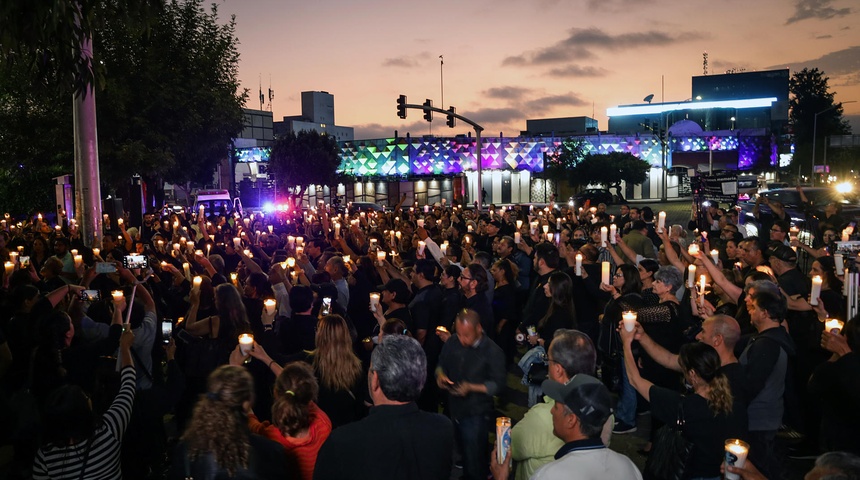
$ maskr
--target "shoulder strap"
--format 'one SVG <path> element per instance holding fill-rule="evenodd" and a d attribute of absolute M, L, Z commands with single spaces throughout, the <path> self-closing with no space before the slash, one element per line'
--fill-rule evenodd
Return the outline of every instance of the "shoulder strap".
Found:
<path fill-rule="evenodd" d="M 142 361 L 136 352 L 134 348 L 130 348 L 131 353 L 134 359 L 136 368 L 140 368 L 146 377 L 150 382 L 153 382 L 153 377 L 149 370 L 147 369 Z"/>

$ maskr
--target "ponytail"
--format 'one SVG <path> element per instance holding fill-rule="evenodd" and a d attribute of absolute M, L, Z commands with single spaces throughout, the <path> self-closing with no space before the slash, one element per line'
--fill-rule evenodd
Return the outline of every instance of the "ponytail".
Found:
<path fill-rule="evenodd" d="M 312 420 L 310 414 L 310 403 L 316 399 L 318 394 L 318 385 L 312 369 L 309 365 L 303 362 L 294 362 L 284 366 L 275 383 L 274 401 L 272 407 L 272 421 L 283 435 L 295 437 L 303 430 L 309 427 Z"/>
<path fill-rule="evenodd" d="M 728 415 L 732 413 L 733 397 L 731 391 L 730 385 L 726 376 L 722 373 L 718 373 L 708 384 L 710 388 L 708 401 L 710 409 L 717 415 L 722 414 Z"/>

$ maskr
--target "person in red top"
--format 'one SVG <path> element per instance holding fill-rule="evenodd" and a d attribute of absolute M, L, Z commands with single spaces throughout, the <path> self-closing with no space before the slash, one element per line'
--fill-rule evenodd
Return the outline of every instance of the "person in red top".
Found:
<path fill-rule="evenodd" d="M 332 424 L 329 418 L 315 403 L 319 391 L 319 387 L 311 366 L 304 362 L 293 362 L 281 367 L 270 361 L 271 368 L 277 375 L 274 388 L 274 402 L 272 408 L 272 423 L 259 421 L 252 412 L 249 416 L 249 426 L 252 432 L 282 444 L 288 459 L 288 467 L 294 478 L 305 480 L 312 480 L 318 452 L 332 431 Z"/>

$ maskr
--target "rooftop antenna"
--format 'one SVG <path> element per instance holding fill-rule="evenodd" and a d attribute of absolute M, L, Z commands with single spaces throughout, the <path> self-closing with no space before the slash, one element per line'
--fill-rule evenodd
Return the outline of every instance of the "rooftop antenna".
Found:
<path fill-rule="evenodd" d="M 708 58 L 709 56 L 707 51 L 706 51 L 704 52 L 703 53 L 703 73 L 706 77 L 708 74 L 709 60 Z"/>
<path fill-rule="evenodd" d="M 261 77 L 261 73 L 259 76 L 259 93 L 260 109 L 262 112 L 265 99 L 262 89 Z"/>
<path fill-rule="evenodd" d="M 652 101 L 655 95 L 653 94 L 649 94 L 642 100 L 645 102 L 649 104 L 651 104 Z"/>
<path fill-rule="evenodd" d="M 268 93 L 268 100 L 269 102 L 267 107 L 269 111 L 273 110 L 274 91 L 271 86 L 271 73 L 270 75 Z"/>

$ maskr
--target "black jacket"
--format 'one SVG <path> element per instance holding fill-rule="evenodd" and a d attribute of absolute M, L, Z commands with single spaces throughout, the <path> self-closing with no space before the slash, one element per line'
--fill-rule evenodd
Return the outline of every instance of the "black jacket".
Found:
<path fill-rule="evenodd" d="M 359 421 L 335 429 L 319 451 L 314 473 L 314 480 L 408 479 L 413 480 L 448 480 L 451 474 L 454 437 L 452 421 L 442 415 L 420 411 L 414 402 L 403 405 L 386 405 L 373 407 L 367 417 Z"/>

